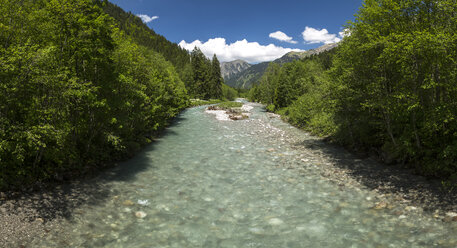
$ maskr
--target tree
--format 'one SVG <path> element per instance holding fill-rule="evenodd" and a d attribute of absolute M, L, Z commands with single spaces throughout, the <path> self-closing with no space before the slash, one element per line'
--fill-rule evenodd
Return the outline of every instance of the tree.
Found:
<path fill-rule="evenodd" d="M 167 125 L 169 120 L 187 105 L 187 92 L 173 65 L 152 49 L 138 45 L 133 38 L 115 28 L 118 24 L 99 7 L 100 1 L 84 0 L 10 1 L 0 0 L 0 63 L 3 67 L 0 71 L 0 188 L 15 186 L 59 177 L 63 173 L 82 171 L 88 167 L 103 165 L 108 161 L 129 155 L 151 139 L 152 135 Z"/>
<path fill-rule="evenodd" d="M 210 97 L 216 99 L 221 99 L 222 97 L 222 93 L 223 77 L 222 79 L 220 64 L 218 60 L 216 55 L 214 53 L 213 58 L 211 63 L 210 80 L 209 86 L 210 92 Z"/>

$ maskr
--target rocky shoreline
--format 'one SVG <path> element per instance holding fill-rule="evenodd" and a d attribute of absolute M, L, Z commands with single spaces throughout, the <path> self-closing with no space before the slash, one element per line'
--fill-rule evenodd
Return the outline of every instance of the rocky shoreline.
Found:
<path fill-rule="evenodd" d="M 413 170 L 406 168 L 401 165 L 387 165 L 380 162 L 375 157 L 362 158 L 348 151 L 340 146 L 328 143 L 325 139 L 309 135 L 309 139 L 303 140 L 293 136 L 287 136 L 286 132 L 280 132 L 277 138 L 283 138 L 294 148 L 303 151 L 302 161 L 308 161 L 307 157 L 313 157 L 318 158 L 320 167 L 322 170 L 322 176 L 338 185 L 342 190 L 346 187 L 366 188 L 377 195 L 376 199 L 373 199 L 373 210 L 390 209 L 395 209 L 398 216 L 406 215 L 410 212 L 422 212 L 430 215 L 445 222 L 455 222 L 457 225 L 457 199 L 455 190 L 445 190 L 440 180 L 434 179 L 428 179 L 422 176 L 415 174 Z M 281 118 L 280 115 L 269 113 L 270 118 Z"/>
<path fill-rule="evenodd" d="M 371 211 L 392 210 L 399 219 L 408 218 L 408 216 L 427 215 L 438 220 L 449 222 L 457 231 L 457 200 L 454 192 L 443 190 L 442 185 L 439 181 L 428 180 L 422 176 L 414 175 L 412 171 L 398 166 L 381 164 L 373 158 L 359 158 L 340 147 L 326 143 L 323 139 L 311 136 L 305 140 L 290 133 L 260 121 L 249 120 L 254 125 L 263 125 L 261 135 L 265 135 L 272 139 L 280 139 L 284 145 L 292 147 L 300 152 L 297 158 L 303 162 L 297 165 L 293 165 L 286 163 L 277 165 L 300 172 L 301 168 L 311 163 L 316 166 L 320 167 L 321 176 L 337 185 L 342 191 L 347 188 L 356 189 L 369 189 L 375 197 L 368 199 L 372 204 Z M 101 202 L 109 195 L 103 181 L 94 184 L 93 180 L 81 180 L 69 183 L 57 184 L 37 192 L 14 193 L 10 192 L 0 193 L 0 247 L 27 247 L 31 239 L 45 237 L 48 233 L 58 231 L 60 219 L 71 219 L 74 215 L 74 209 L 82 205 L 97 202 Z M 253 108 L 253 104 L 245 104 L 244 111 L 248 112 Z M 272 119 L 280 119 L 278 115 L 267 113 L 268 117 Z M 276 148 L 271 148 L 265 152 L 276 153 Z"/>

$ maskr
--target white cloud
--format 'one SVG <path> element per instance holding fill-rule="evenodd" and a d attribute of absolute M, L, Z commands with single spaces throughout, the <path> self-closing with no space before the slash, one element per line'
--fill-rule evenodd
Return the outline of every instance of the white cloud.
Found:
<path fill-rule="evenodd" d="M 288 36 L 284 33 L 280 31 L 275 31 L 277 32 L 271 33 L 270 32 L 269 37 L 272 38 L 282 41 L 294 44 L 298 43 L 296 42 L 298 41 L 294 41 L 293 38 Z"/>
<path fill-rule="evenodd" d="M 330 34 L 327 29 L 322 29 L 320 30 L 310 27 L 307 26 L 303 32 L 302 35 L 304 40 L 306 44 L 312 44 L 323 43 L 325 44 L 336 43 L 342 40 L 340 39 L 342 38 L 338 38 L 336 34 Z"/>
<path fill-rule="evenodd" d="M 137 16 L 141 18 L 144 23 L 148 23 L 154 20 L 160 18 L 157 16 L 153 16 L 151 17 L 147 15 L 143 14 L 137 14 Z"/>
<path fill-rule="evenodd" d="M 279 47 L 272 44 L 266 45 L 261 45 L 257 42 L 249 42 L 245 39 L 229 44 L 227 44 L 225 38 L 213 38 L 215 39 L 210 39 L 206 42 L 202 43 L 199 39 L 189 43 L 183 40 L 178 45 L 189 51 L 193 50 L 195 46 L 199 47 L 206 56 L 210 58 L 215 54 L 216 54 L 219 60 L 223 62 L 232 61 L 238 59 L 244 60 L 250 63 L 255 63 L 274 60 L 281 57 L 285 54 L 292 51 L 303 51 L 299 49 L 295 49 Z"/>
<path fill-rule="evenodd" d="M 351 34 L 349 29 L 344 29 L 343 31 L 339 32 L 339 36 L 342 38 L 352 35 Z"/>

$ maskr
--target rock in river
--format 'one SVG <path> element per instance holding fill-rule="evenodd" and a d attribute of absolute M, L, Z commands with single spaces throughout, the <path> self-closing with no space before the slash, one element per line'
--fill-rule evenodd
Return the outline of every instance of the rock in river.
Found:
<path fill-rule="evenodd" d="M 269 220 L 268 223 L 273 226 L 275 226 L 280 225 L 284 223 L 281 219 L 277 218 L 273 218 Z"/>
<path fill-rule="evenodd" d="M 148 215 L 144 212 L 142 211 L 138 211 L 134 213 L 136 214 L 135 215 L 136 217 L 141 219 L 146 217 Z"/>
<path fill-rule="evenodd" d="M 125 200 L 122 204 L 125 206 L 131 206 L 135 204 L 130 200 Z"/>

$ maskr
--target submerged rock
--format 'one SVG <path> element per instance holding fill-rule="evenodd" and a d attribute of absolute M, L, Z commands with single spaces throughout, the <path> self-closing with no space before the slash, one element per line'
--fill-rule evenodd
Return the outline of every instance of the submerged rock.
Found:
<path fill-rule="evenodd" d="M 281 219 L 277 218 L 273 218 L 269 220 L 268 223 L 273 226 L 275 226 L 280 225 L 284 223 Z"/>
<path fill-rule="evenodd" d="M 388 203 L 383 201 L 381 202 L 379 202 L 374 206 L 371 208 L 377 210 L 384 209 L 388 208 Z"/>
<path fill-rule="evenodd" d="M 230 114 L 229 117 L 232 120 L 242 120 L 247 119 L 250 117 L 244 114 Z"/>
<path fill-rule="evenodd" d="M 253 228 L 249 228 L 249 231 L 254 234 L 261 235 L 265 233 L 264 229 L 260 228 L 254 227 Z"/>
<path fill-rule="evenodd" d="M 457 222 L 457 213 L 452 212 L 449 212 L 445 214 L 447 215 L 443 218 L 444 223 L 445 222 Z"/>
<path fill-rule="evenodd" d="M 417 207 L 412 206 L 408 206 L 404 209 L 407 211 L 412 211 L 417 210 Z"/>
<path fill-rule="evenodd" d="M 137 203 L 141 205 L 145 206 L 149 205 L 149 200 L 138 200 Z"/>
<path fill-rule="evenodd" d="M 142 211 L 138 211 L 134 213 L 136 214 L 135 215 L 136 217 L 141 219 L 146 217 L 148 215 L 144 212 Z"/>
<path fill-rule="evenodd" d="M 130 200 L 125 200 L 122 204 L 125 206 L 132 206 L 135 204 Z"/>

